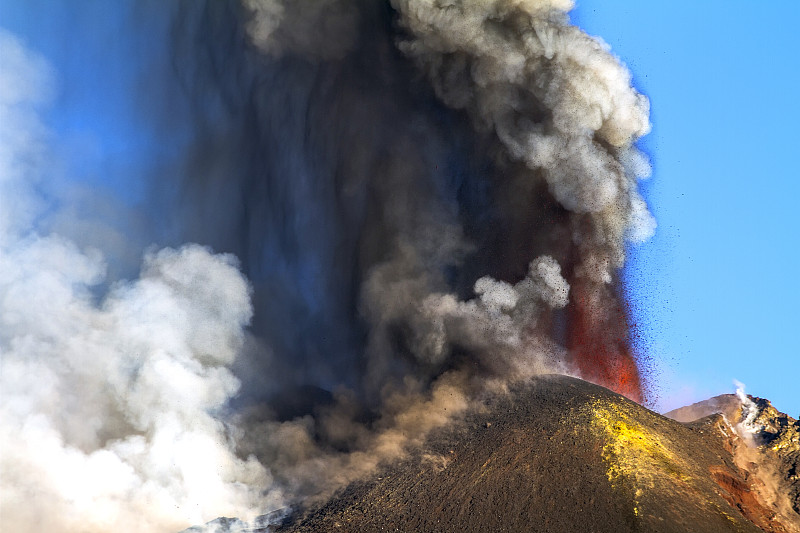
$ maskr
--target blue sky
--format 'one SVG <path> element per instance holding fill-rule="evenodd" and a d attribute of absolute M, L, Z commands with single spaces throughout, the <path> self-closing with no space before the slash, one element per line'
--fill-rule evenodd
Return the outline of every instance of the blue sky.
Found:
<path fill-rule="evenodd" d="M 633 71 L 635 85 L 651 99 L 653 131 L 642 143 L 654 164 L 654 175 L 644 187 L 649 204 L 660 225 L 654 240 L 634 250 L 628 273 L 633 286 L 633 301 L 648 351 L 659 362 L 662 406 L 667 408 L 731 390 L 733 378 L 746 384 L 748 393 L 769 398 L 780 409 L 796 417 L 800 414 L 800 352 L 797 339 L 800 292 L 798 284 L 800 222 L 796 208 L 800 188 L 797 155 L 800 151 L 796 129 L 800 116 L 797 88 L 800 78 L 796 23 L 800 18 L 800 2 L 789 1 L 770 2 L 768 9 L 761 4 L 741 1 L 649 2 L 626 0 L 581 0 L 571 19 L 591 34 L 601 36 Z"/>
<path fill-rule="evenodd" d="M 799 190 L 795 125 L 800 121 L 800 106 L 796 97 L 800 73 L 795 24 L 800 18 L 800 2 L 771 2 L 769 11 L 752 2 L 643 2 L 639 0 L 581 0 L 571 19 L 590 33 L 602 37 L 633 71 L 635 85 L 651 99 L 653 132 L 641 142 L 654 164 L 654 173 L 643 189 L 660 226 L 653 241 L 634 249 L 628 273 L 634 310 L 647 352 L 653 361 L 659 409 L 669 408 L 733 390 L 733 378 L 745 382 L 750 393 L 769 398 L 781 410 L 800 415 L 800 365 L 795 329 L 800 321 L 797 275 L 800 259 L 797 244 L 800 227 L 794 207 Z M 107 95 L 129 95 L 157 44 L 144 35 L 132 40 L 118 39 L 128 14 L 106 2 L 93 2 L 90 9 L 81 13 L 43 0 L 0 0 L 0 24 L 24 39 L 29 47 L 43 54 L 56 67 L 56 97 L 49 119 L 67 156 L 66 176 L 77 176 L 94 187 L 106 187 L 130 205 L 141 201 L 144 192 L 133 177 L 146 169 L 147 154 L 160 148 L 149 143 L 146 126 L 138 121 L 136 105 Z M 135 68 L 124 68 L 110 60 L 109 47 L 123 47 Z M 67 24 L 82 37 L 83 47 L 71 48 L 62 28 Z"/>
<path fill-rule="evenodd" d="M 148 133 L 149 123 L 141 117 L 137 96 L 143 92 L 142 82 L 153 59 L 165 44 L 153 37 L 162 35 L 161 28 L 152 28 L 150 35 L 131 31 L 130 18 L 135 14 L 130 2 L 87 0 L 77 10 L 71 2 L 54 2 L 50 0 L 0 0 L 0 26 L 21 39 L 26 47 L 44 56 L 53 68 L 54 99 L 45 118 L 48 126 L 58 135 L 58 141 L 54 145 L 59 151 L 57 155 L 66 166 L 63 175 L 69 179 L 77 178 L 95 188 L 107 188 L 127 204 L 134 205 L 142 201 L 145 194 L 140 177 L 147 170 L 148 156 L 161 148 Z"/>

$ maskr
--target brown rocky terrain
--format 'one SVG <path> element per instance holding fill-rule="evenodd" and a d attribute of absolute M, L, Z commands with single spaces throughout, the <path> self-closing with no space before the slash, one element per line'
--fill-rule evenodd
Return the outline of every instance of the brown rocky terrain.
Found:
<path fill-rule="evenodd" d="M 797 508 L 798 423 L 759 398 L 744 406 L 735 396 L 718 397 L 694 408 L 696 412 L 669 413 L 687 422 L 681 423 L 656 413 L 606 389 L 575 378 L 546 375 L 483 399 L 462 419 L 432 435 L 424 447 L 368 478 L 344 487 L 323 505 L 296 511 L 281 524 L 244 531 L 317 532 L 438 532 L 531 531 L 556 533 L 579 532 L 800 532 L 800 515 Z"/>
<path fill-rule="evenodd" d="M 800 514 L 800 421 L 780 412 L 766 399 L 748 396 L 743 400 L 729 393 L 666 413 L 667 416 L 681 422 L 692 422 L 707 416 L 722 415 L 728 421 L 732 422 L 740 438 L 729 439 L 726 444 L 730 447 L 740 466 L 752 476 L 765 484 L 760 490 L 767 493 L 765 497 L 770 498 L 770 492 L 774 493 L 779 505 L 783 506 L 785 515 L 792 517 Z"/>

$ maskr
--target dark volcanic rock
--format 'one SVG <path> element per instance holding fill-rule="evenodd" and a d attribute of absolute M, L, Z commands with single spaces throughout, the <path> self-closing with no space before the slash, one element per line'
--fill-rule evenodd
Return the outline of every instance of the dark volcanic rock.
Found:
<path fill-rule="evenodd" d="M 667 419 L 599 386 L 565 376 L 544 376 L 487 399 L 462 420 L 428 438 L 427 446 L 369 479 L 348 485 L 322 506 L 296 514 L 289 523 L 276 529 L 285 532 L 482 532 L 486 531 L 595 532 L 722 532 L 797 531 L 798 516 L 783 516 L 765 495 L 764 484 L 749 471 L 738 466 L 734 457 L 737 435 L 725 417 L 717 414 L 687 425 Z"/>

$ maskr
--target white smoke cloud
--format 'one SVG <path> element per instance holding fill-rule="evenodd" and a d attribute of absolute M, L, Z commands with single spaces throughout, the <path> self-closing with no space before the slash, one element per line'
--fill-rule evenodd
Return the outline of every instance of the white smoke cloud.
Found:
<path fill-rule="evenodd" d="M 755 446 L 755 436 L 764 428 L 754 423 L 759 415 L 759 410 L 756 404 L 745 392 L 745 385 L 738 380 L 734 380 L 734 384 L 736 388 L 735 393 L 741 405 L 741 417 L 736 426 L 737 433 L 751 446 Z"/>
<path fill-rule="evenodd" d="M 244 330 L 252 314 L 248 283 L 238 271 L 235 258 L 192 245 L 148 253 L 137 281 L 115 283 L 105 295 L 98 296 L 97 285 L 105 279 L 105 263 L 99 250 L 84 250 L 57 234 L 39 235 L 35 223 L 48 204 L 37 192 L 37 185 L 46 179 L 49 135 L 37 113 L 51 91 L 51 76 L 45 62 L 5 31 L 0 36 L 0 251 L 0 513 L 4 531 L 119 532 L 175 530 L 225 514 L 252 517 L 253 511 L 277 502 L 277 495 L 262 492 L 270 483 L 269 473 L 254 458 L 242 459 L 233 452 L 233 442 L 219 416 L 239 383 L 228 368 L 244 343 Z"/>
<path fill-rule="evenodd" d="M 52 74 L 44 59 L 27 51 L 14 36 L 0 28 L 0 84 L 0 174 L 0 244 L 29 226 L 41 208 L 40 202 L 32 192 L 43 176 L 41 166 L 48 133 L 39 117 L 37 109 L 47 103 L 52 94 Z"/>

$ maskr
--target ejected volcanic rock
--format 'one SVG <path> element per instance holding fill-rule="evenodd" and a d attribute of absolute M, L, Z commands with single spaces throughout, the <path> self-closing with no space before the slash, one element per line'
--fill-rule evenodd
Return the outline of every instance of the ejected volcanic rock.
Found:
<path fill-rule="evenodd" d="M 800 515 L 781 514 L 778 504 L 770 500 L 763 481 L 738 464 L 733 454 L 741 439 L 725 417 L 716 414 L 686 425 L 670 420 L 604 388 L 571 377 L 543 376 L 483 399 L 463 419 L 432 435 L 425 446 L 373 476 L 345 487 L 319 507 L 296 512 L 289 522 L 274 528 L 282 532 L 343 532 L 414 531 L 481 532 L 485 531 L 600 532 L 721 532 L 798 531 Z"/>

